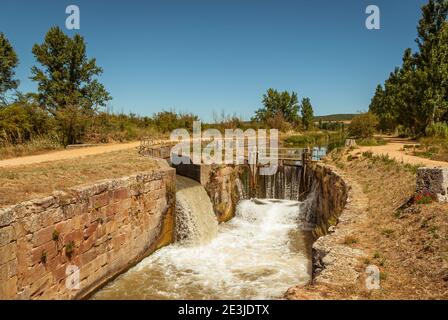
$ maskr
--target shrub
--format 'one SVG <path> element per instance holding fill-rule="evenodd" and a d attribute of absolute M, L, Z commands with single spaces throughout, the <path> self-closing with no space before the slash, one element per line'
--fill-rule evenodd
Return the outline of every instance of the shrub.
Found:
<path fill-rule="evenodd" d="M 419 191 L 415 193 L 412 199 L 412 201 L 414 204 L 418 204 L 420 205 L 425 204 L 429 204 L 437 200 L 435 195 L 430 192 L 426 190 L 422 191 Z"/>
<path fill-rule="evenodd" d="M 361 114 L 355 117 L 350 124 L 348 129 L 350 137 L 359 138 L 371 138 L 375 134 L 376 128 L 378 124 L 378 118 L 373 114 L 368 112 L 368 113 Z"/>
<path fill-rule="evenodd" d="M 60 234 L 59 231 L 55 230 L 54 230 L 52 234 L 52 237 L 53 241 L 58 241 L 59 239 Z"/>
<path fill-rule="evenodd" d="M 426 128 L 425 132 L 427 136 L 441 138 L 448 138 L 448 124 L 446 123 L 441 123 L 439 122 L 432 125 L 430 125 Z"/>
<path fill-rule="evenodd" d="M 344 133 L 338 132 L 315 132 L 313 133 L 308 133 L 301 135 L 297 135 L 291 136 L 285 139 L 285 143 L 290 147 L 295 147 L 318 146 L 323 146 L 328 145 L 328 151 L 332 150 L 343 145 L 346 137 Z"/>
<path fill-rule="evenodd" d="M 358 238 L 357 238 L 353 236 L 346 236 L 344 240 L 344 244 L 349 245 L 355 244 L 358 243 Z"/>
<path fill-rule="evenodd" d="M 75 248 L 75 244 L 74 241 L 72 241 L 68 242 L 65 246 L 65 252 L 66 256 L 70 258 L 71 257 L 73 253 Z"/>
<path fill-rule="evenodd" d="M 3 145 L 24 143 L 38 136 L 46 135 L 54 128 L 54 122 L 50 115 L 41 109 L 39 106 L 24 102 L 18 102 L 7 106 L 0 107 L 0 144 Z"/>
<path fill-rule="evenodd" d="M 396 128 L 395 133 L 398 137 L 403 138 L 407 138 L 413 136 L 413 135 L 412 131 L 408 128 L 402 125 L 398 125 Z"/>
<path fill-rule="evenodd" d="M 366 151 L 362 153 L 362 156 L 366 158 L 371 159 L 373 158 L 373 152 L 371 151 Z"/>
<path fill-rule="evenodd" d="M 359 139 L 356 141 L 357 145 L 362 146 L 378 146 L 385 145 L 386 143 L 386 141 L 384 139 L 380 138 L 365 138 L 363 139 Z"/>
<path fill-rule="evenodd" d="M 46 264 L 47 260 L 47 254 L 45 250 L 44 249 L 41 253 L 40 261 L 42 264 Z"/>

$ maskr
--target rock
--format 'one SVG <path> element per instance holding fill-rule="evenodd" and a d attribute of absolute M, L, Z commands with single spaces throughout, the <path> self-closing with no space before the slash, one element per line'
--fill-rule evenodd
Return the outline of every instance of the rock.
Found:
<path fill-rule="evenodd" d="M 436 196 L 439 202 L 448 202 L 448 168 L 431 168 L 425 167 L 423 168 L 419 168 L 417 172 L 417 177 L 416 182 L 417 188 L 416 192 L 423 192 L 428 191 L 432 194 Z"/>
<path fill-rule="evenodd" d="M 345 143 L 345 147 L 357 147 L 357 145 L 356 140 L 352 139 L 346 139 Z"/>

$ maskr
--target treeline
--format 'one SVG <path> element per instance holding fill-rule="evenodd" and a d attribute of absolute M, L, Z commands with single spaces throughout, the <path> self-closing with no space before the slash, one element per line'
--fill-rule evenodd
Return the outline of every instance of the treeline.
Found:
<path fill-rule="evenodd" d="M 193 121 L 199 119 L 196 115 L 171 111 L 162 111 L 151 117 L 109 112 L 105 106 L 112 98 L 97 78 L 104 72 L 97 64 L 95 59 L 87 57 L 85 40 L 79 34 L 69 38 L 58 26 L 49 30 L 42 44 L 34 44 L 32 51 L 37 63 L 32 67 L 30 78 L 38 84 L 38 92 L 24 94 L 18 91 L 19 82 L 15 77 L 15 69 L 20 62 L 12 46 L 4 34 L 0 32 L 0 146 L 3 157 L 8 149 L 18 146 L 23 153 L 80 143 L 98 143 L 133 140 L 146 136 L 165 136 L 175 128 L 184 128 L 191 129 Z M 30 150 L 25 150 L 28 144 Z"/>
<path fill-rule="evenodd" d="M 389 131 L 397 130 L 399 134 L 420 136 L 425 134 L 430 135 L 440 132 L 446 132 L 448 137 L 448 24 L 447 20 L 448 6 L 448 0 L 431 0 L 422 7 L 422 16 L 417 27 L 418 35 L 416 41 L 418 45 L 418 51 L 413 53 L 411 49 L 405 49 L 402 66 L 395 69 L 383 85 L 379 85 L 370 105 L 370 111 L 378 117 L 380 130 Z"/>
<path fill-rule="evenodd" d="M 30 145 L 34 150 L 53 148 L 81 143 L 103 143 L 107 142 L 133 140 L 146 136 L 166 136 L 176 128 L 192 129 L 193 121 L 200 119 L 192 113 L 181 113 L 173 111 L 163 111 L 155 114 L 151 117 L 109 112 L 107 108 L 108 102 L 112 99 L 109 93 L 99 79 L 103 71 L 97 64 L 96 59 L 87 57 L 85 39 L 78 34 L 70 38 L 58 27 L 53 27 L 47 33 L 42 43 L 33 45 L 32 50 L 36 63 L 31 69 L 30 79 L 37 83 L 37 92 L 25 93 L 18 92 L 19 80 L 15 78 L 15 70 L 19 63 L 19 59 L 6 35 L 0 33 L 0 149 L 3 157 L 7 148 Z M 299 103 L 297 94 L 269 89 L 263 97 L 262 106 L 249 122 L 234 115 L 230 116 L 223 113 L 219 116 L 215 115 L 213 124 L 204 124 L 205 127 L 213 127 L 223 130 L 231 128 L 275 128 L 283 131 L 298 130 L 311 130 L 314 125 L 313 107 L 309 98 L 305 98 Z"/>

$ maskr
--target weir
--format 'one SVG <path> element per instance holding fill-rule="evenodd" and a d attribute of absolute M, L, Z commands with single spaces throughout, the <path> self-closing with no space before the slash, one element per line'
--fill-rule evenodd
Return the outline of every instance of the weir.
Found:
<path fill-rule="evenodd" d="M 259 166 L 239 165 L 207 165 L 181 164 L 176 166 L 176 197 L 174 243 L 157 251 L 94 295 L 93 299 L 262 299 L 281 298 L 288 288 L 295 285 L 308 283 L 313 277 L 313 258 L 312 245 L 315 239 L 315 230 L 319 222 L 315 214 L 318 185 L 311 181 L 312 174 L 307 174 L 307 168 L 311 161 L 310 153 L 302 152 L 301 161 L 282 159 L 274 176 L 263 176 Z M 160 158 L 165 151 L 157 152 L 153 149 L 150 153 Z"/>
<path fill-rule="evenodd" d="M 312 235 L 305 222 L 307 203 L 290 200 L 241 200 L 236 208 L 235 217 L 227 223 L 219 224 L 204 186 L 193 180 L 177 176 L 176 209 L 176 242 L 168 247 L 162 248 L 95 294 L 93 299 L 262 299 L 281 298 L 288 287 L 301 283 L 305 285 L 311 278 L 312 271 L 311 252 Z M 241 197 L 244 197 L 244 183 L 237 179 L 240 183 Z"/>
<path fill-rule="evenodd" d="M 216 237 L 218 230 L 218 223 L 213 210 L 213 206 L 203 186 L 196 181 L 180 176 L 176 176 L 176 184 L 177 190 L 176 195 L 175 240 L 186 244 L 197 245 L 206 244 Z"/>

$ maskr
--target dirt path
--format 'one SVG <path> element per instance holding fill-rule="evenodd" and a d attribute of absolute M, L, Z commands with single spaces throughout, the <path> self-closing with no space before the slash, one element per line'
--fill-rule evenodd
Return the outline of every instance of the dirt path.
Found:
<path fill-rule="evenodd" d="M 86 156 L 91 155 L 103 154 L 104 153 L 129 149 L 134 148 L 139 146 L 140 142 L 130 142 L 132 143 L 118 144 L 113 144 L 90 147 L 51 152 L 44 154 L 15 158 L 3 160 L 0 161 L 0 168 L 13 167 L 21 166 L 45 162 L 77 158 Z"/>
<path fill-rule="evenodd" d="M 417 142 L 407 139 L 393 138 L 388 137 L 384 139 L 389 143 L 382 146 L 376 146 L 370 147 L 362 146 L 352 151 L 352 155 L 366 151 L 370 151 L 377 155 L 387 155 L 391 158 L 399 162 L 407 163 L 413 165 L 419 165 L 431 167 L 448 167 L 448 162 L 441 161 L 437 161 L 415 156 L 408 154 L 404 151 L 404 146 L 412 144 L 419 144 Z"/>

